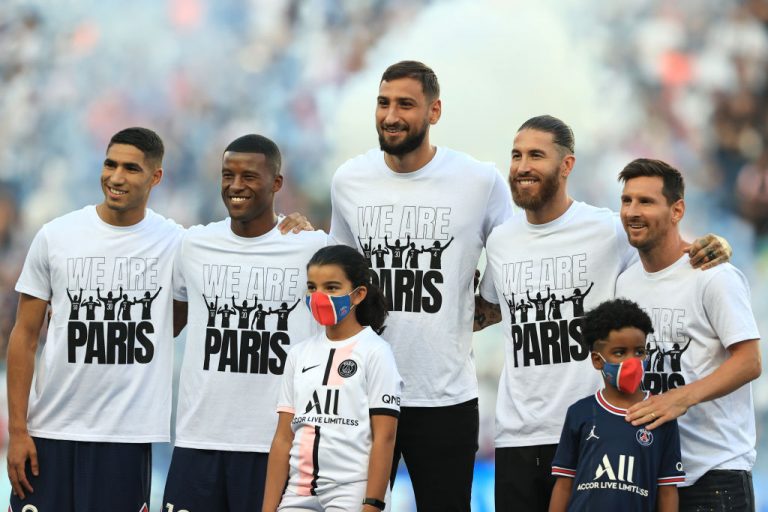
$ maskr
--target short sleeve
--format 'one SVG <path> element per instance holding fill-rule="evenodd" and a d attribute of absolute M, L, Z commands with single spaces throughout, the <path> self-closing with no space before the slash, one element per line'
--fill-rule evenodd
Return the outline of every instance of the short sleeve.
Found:
<path fill-rule="evenodd" d="M 487 241 L 489 236 L 494 228 L 509 219 L 513 214 L 512 202 L 509 187 L 503 179 L 498 171 L 493 167 L 494 177 L 493 182 L 486 206 L 485 215 L 483 221 L 483 227 L 482 238 L 484 245 Z"/>
<path fill-rule="evenodd" d="M 635 247 L 630 245 L 629 240 L 618 213 L 613 213 L 614 227 L 615 227 L 617 246 L 617 253 L 620 258 L 620 265 L 619 272 L 620 274 L 636 262 L 639 258 L 639 254 Z"/>
<path fill-rule="evenodd" d="M 480 282 L 479 289 L 479 293 L 482 298 L 488 302 L 495 304 L 499 304 L 500 302 L 494 283 L 494 276 L 493 267 L 490 262 L 488 262 Z"/>
<path fill-rule="evenodd" d="M 680 439 L 677 419 L 665 424 L 665 436 L 663 448 L 661 455 L 660 467 L 658 469 L 658 477 L 657 482 L 659 486 L 664 485 L 677 485 L 685 482 L 685 474 L 681 458 Z"/>
<path fill-rule="evenodd" d="M 281 377 L 281 381 L 277 404 L 276 412 L 285 412 L 295 414 L 294 391 L 294 379 L 296 364 L 297 350 L 295 349 L 289 351 L 284 371 Z"/>
<path fill-rule="evenodd" d="M 575 478 L 578 461 L 579 441 L 578 425 L 575 424 L 573 407 L 569 407 L 555 456 L 552 462 L 552 476 Z"/>
<path fill-rule="evenodd" d="M 174 257 L 172 282 L 173 286 L 173 295 L 175 301 L 188 302 L 188 297 L 185 279 L 183 269 L 183 250 L 185 243 L 185 238 L 182 238 L 181 242 L 177 244 L 176 252 Z"/>
<path fill-rule="evenodd" d="M 338 172 L 332 181 L 331 188 L 331 205 L 332 209 L 331 224 L 329 235 L 330 240 L 328 245 L 339 244 L 346 245 L 352 247 L 357 247 L 354 235 L 349 224 L 342 214 L 342 210 L 339 203 L 336 181 Z"/>
<path fill-rule="evenodd" d="M 729 264 L 724 264 L 719 268 L 712 269 L 702 272 L 713 272 L 712 278 L 705 283 L 703 293 L 703 306 L 713 328 L 724 347 L 746 340 L 758 339 L 760 337 L 751 307 L 749 286 L 745 277 L 739 270 Z"/>
<path fill-rule="evenodd" d="M 382 345 L 380 349 L 373 351 L 368 360 L 368 366 L 366 370 L 367 378 L 366 384 L 369 404 L 369 411 L 371 415 L 383 414 L 398 417 L 399 415 L 403 383 L 396 366 L 394 355 L 388 345 Z"/>
<path fill-rule="evenodd" d="M 44 227 L 37 233 L 32 242 L 26 257 L 22 271 L 15 287 L 16 292 L 22 293 L 47 301 L 51 299 L 52 295 L 51 276 L 50 272 L 48 243 Z M 77 289 L 73 293 L 80 293 Z"/>

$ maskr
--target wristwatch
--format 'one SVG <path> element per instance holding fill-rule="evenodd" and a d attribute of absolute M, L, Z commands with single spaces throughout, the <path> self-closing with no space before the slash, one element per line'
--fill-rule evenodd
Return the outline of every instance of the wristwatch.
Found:
<path fill-rule="evenodd" d="M 386 504 L 384 501 L 374 498 L 366 497 L 362 502 L 363 505 L 370 505 L 383 511 L 386 506 Z"/>

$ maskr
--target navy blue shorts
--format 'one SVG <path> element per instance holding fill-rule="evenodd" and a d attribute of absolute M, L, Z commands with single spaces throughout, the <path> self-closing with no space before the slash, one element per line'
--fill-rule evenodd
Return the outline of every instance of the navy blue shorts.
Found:
<path fill-rule="evenodd" d="M 267 453 L 208 450 L 175 447 L 167 479 L 163 501 L 162 512 L 252 512 L 261 510 L 263 500 L 268 457 Z"/>
<path fill-rule="evenodd" d="M 30 510 L 65 512 L 149 512 L 151 474 L 151 444 L 88 442 L 33 438 L 37 452 L 39 467 L 39 476 L 33 476 L 28 461 L 26 471 L 27 477 L 34 489 L 34 493 L 28 493 L 23 501 L 12 495 L 10 501 L 10 511 L 21 512 L 25 507 Z"/>

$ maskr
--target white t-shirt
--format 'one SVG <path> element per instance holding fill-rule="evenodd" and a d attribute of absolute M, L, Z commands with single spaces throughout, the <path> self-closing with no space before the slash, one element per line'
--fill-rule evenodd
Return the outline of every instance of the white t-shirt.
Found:
<path fill-rule="evenodd" d="M 649 368 L 644 380 L 645 388 L 655 394 L 702 379 L 714 371 L 728 358 L 727 347 L 742 341 L 758 339 L 759 335 L 751 309 L 749 286 L 743 274 L 730 264 L 723 264 L 706 271 L 697 270 L 690 267 L 688 255 L 684 255 L 675 263 L 659 272 L 647 273 L 639 261 L 619 277 L 616 295 L 636 301 L 651 317 L 655 332 L 648 336 Z M 755 462 L 755 417 L 751 387 L 750 383 L 722 397 L 696 405 L 678 418 L 681 438 L 681 449 L 687 477 L 685 485 L 691 485 L 710 469 L 727 469 L 750 470 Z"/>
<path fill-rule="evenodd" d="M 29 397 L 28 428 L 31 435 L 51 439 L 102 442 L 168 442 L 172 397 L 173 349 L 171 276 L 173 255 L 183 232 L 180 226 L 148 209 L 143 220 L 134 226 L 120 227 L 104 223 L 92 205 L 57 218 L 44 225 L 34 238 L 15 291 L 51 302 L 52 317 Z"/>
<path fill-rule="evenodd" d="M 487 237 L 493 228 L 511 216 L 512 210 L 509 188 L 493 165 L 479 162 L 462 153 L 439 147 L 433 159 L 420 170 L 402 174 L 391 171 L 384 161 L 384 153 L 375 149 L 348 161 L 337 170 L 332 182 L 331 195 L 333 211 L 330 236 L 338 242 L 355 247 L 368 258 L 372 273 L 387 299 L 390 312 L 383 336 L 392 346 L 399 369 L 404 379 L 403 406 L 443 406 L 456 404 L 478 397 L 477 381 L 471 347 L 474 306 L 473 275 Z"/>
<path fill-rule="evenodd" d="M 308 496 L 314 490 L 321 492 L 338 484 L 367 480 L 369 459 L 372 443 L 370 416 L 378 414 L 399 415 L 402 384 L 390 346 L 367 326 L 356 335 L 343 341 L 330 341 L 323 332 L 307 340 L 290 350 L 279 397 L 277 411 L 294 414 L 292 429 L 295 435 L 290 452 L 290 465 L 288 489 L 293 494 Z"/>
<path fill-rule="evenodd" d="M 638 256 L 629 244 L 617 215 L 609 210 L 597 208 L 581 202 L 574 202 L 567 211 L 554 221 L 539 225 L 529 224 L 524 215 L 514 217 L 493 231 L 486 246 L 488 265 L 480 289 L 483 299 L 500 305 L 505 337 L 505 363 L 500 379 L 496 411 L 496 447 L 509 447 L 554 444 L 558 442 L 568 407 L 584 396 L 592 394 L 603 384 L 599 374 L 591 365 L 588 350 L 581 342 L 583 316 L 586 311 L 613 297 L 617 276 Z"/>
<path fill-rule="evenodd" d="M 174 299 L 188 302 L 188 319 L 185 352 L 180 378 L 175 445 L 188 448 L 260 452 L 268 452 L 277 422 L 274 406 L 289 347 L 320 330 L 303 302 L 306 291 L 306 266 L 313 254 L 327 244 L 327 235 L 321 231 L 282 235 L 276 227 L 262 236 L 250 238 L 239 237 L 230 229 L 230 219 L 190 228 L 182 240 L 174 267 Z"/>

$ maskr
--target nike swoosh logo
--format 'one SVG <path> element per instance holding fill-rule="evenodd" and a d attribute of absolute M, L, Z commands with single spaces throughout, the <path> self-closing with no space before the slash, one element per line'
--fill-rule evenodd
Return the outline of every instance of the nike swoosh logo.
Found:
<path fill-rule="evenodd" d="M 316 365 L 308 367 L 303 367 L 302 369 L 302 373 L 306 373 L 305 372 L 310 370 L 319 366 L 319 364 Z"/>

